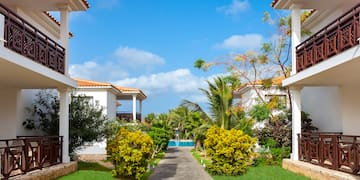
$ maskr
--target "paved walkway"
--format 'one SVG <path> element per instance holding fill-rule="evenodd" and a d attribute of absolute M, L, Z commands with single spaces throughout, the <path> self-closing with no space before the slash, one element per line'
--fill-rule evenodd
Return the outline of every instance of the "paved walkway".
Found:
<path fill-rule="evenodd" d="M 211 180 L 212 178 L 196 160 L 192 155 L 189 148 L 184 148 L 179 147 L 175 148 L 169 148 L 166 154 L 149 178 L 149 180 L 158 180 L 162 179 L 175 180 Z"/>

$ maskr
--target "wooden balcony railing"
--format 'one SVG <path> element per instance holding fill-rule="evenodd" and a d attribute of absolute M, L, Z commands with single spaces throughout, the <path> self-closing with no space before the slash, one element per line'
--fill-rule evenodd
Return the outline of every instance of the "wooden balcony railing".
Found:
<path fill-rule="evenodd" d="M 359 44 L 358 40 L 360 36 L 359 17 L 360 9 L 360 4 L 359 4 L 353 8 L 319 31 L 297 46 L 296 51 L 296 56 L 297 62 L 296 67 L 297 73 L 316 64 L 342 52 L 358 44 Z"/>
<path fill-rule="evenodd" d="M 5 41 L 4 46 L 32 60 L 56 71 L 64 75 L 65 69 L 65 49 L 56 42 L 47 36 L 28 22 L 4 6 L 5 5 L 0 4 L 0 13 L 4 15 L 5 19 L 4 32 L 4 37 Z"/>
<path fill-rule="evenodd" d="M 133 114 L 129 112 L 117 112 L 117 118 L 119 118 L 121 120 L 125 120 L 129 122 L 132 122 L 133 120 Z M 141 113 L 136 113 L 136 120 L 141 121 Z"/>
<path fill-rule="evenodd" d="M 346 172 L 358 175 L 360 168 L 359 159 L 360 161 L 360 136 L 352 136 L 339 134 L 329 133 L 304 133 L 298 134 L 299 150 L 299 160 L 308 162 L 328 168 L 332 169 Z"/>
<path fill-rule="evenodd" d="M 63 136 L 46 136 L 38 137 L 33 136 L 23 137 L 25 136 L 14 139 L 0 140 L 0 171 L 1 169 L 0 179 L 7 179 L 11 177 L 27 173 L 28 172 L 61 163 L 62 161 L 62 148 Z"/>

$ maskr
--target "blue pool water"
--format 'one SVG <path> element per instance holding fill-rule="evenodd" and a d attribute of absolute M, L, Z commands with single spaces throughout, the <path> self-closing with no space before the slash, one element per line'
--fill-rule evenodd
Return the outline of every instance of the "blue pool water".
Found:
<path fill-rule="evenodd" d="M 178 140 L 180 141 L 174 140 L 170 140 L 168 144 L 168 147 L 193 147 L 194 145 L 194 141 L 192 140 Z"/>

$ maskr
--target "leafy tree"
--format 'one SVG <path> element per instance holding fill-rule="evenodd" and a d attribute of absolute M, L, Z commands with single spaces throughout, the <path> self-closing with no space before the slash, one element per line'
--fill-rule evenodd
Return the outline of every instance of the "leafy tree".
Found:
<path fill-rule="evenodd" d="M 73 96 L 69 107 L 70 135 L 70 145 L 69 143 L 70 152 L 74 152 L 78 148 L 83 145 L 87 142 L 91 142 L 99 140 L 104 136 L 103 132 L 104 122 L 108 119 L 102 114 L 103 108 L 98 105 L 92 104 L 89 98 L 83 95 L 79 95 L 77 96 Z"/>
<path fill-rule="evenodd" d="M 58 118 L 59 110 L 59 102 L 58 98 L 53 91 L 49 90 L 42 90 L 44 91 L 39 91 L 35 96 L 34 102 L 31 106 L 26 108 L 30 115 L 30 118 L 28 118 L 22 123 L 23 125 L 26 129 L 35 130 L 40 130 L 47 134 L 48 135 L 58 135 L 59 133 L 59 116 Z"/>
<path fill-rule="evenodd" d="M 92 142 L 95 140 L 100 140 L 104 136 L 103 125 L 106 120 L 106 116 L 102 115 L 102 107 L 95 105 L 91 103 L 90 99 L 83 95 L 73 96 L 69 108 L 69 123 L 70 128 L 69 137 L 70 137 L 69 152 L 72 153 L 78 148 L 87 142 Z M 49 135 L 59 135 L 59 101 L 55 93 L 50 91 L 45 90 L 39 92 L 36 96 L 36 98 L 31 106 L 32 107 L 27 108 L 32 116 L 24 121 L 23 124 L 25 128 L 33 130 L 35 129 L 40 130 Z"/>

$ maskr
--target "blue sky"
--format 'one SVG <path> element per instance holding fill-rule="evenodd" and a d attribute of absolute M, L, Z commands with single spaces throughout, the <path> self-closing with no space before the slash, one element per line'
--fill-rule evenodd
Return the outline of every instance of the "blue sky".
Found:
<path fill-rule="evenodd" d="M 274 13 L 270 6 L 271 0 L 124 0 L 89 0 L 91 7 L 87 12 L 76 12 L 71 14 L 70 23 L 70 29 L 75 35 L 70 41 L 70 72 L 73 77 L 109 82 L 122 86 L 139 88 L 143 90 L 148 97 L 143 104 L 143 113 L 163 113 L 179 105 L 182 99 L 188 99 L 199 103 L 206 109 L 206 99 L 197 88 L 206 88 L 205 80 L 224 72 L 223 67 L 216 67 L 206 72 L 193 68 L 193 62 L 199 58 L 214 60 L 226 54 L 236 52 L 240 53 L 252 49 L 258 49 L 262 42 L 268 41 L 274 33 L 274 27 L 262 22 L 263 12 L 267 11 Z M 126 101 L 119 110 L 131 110 Z"/>

